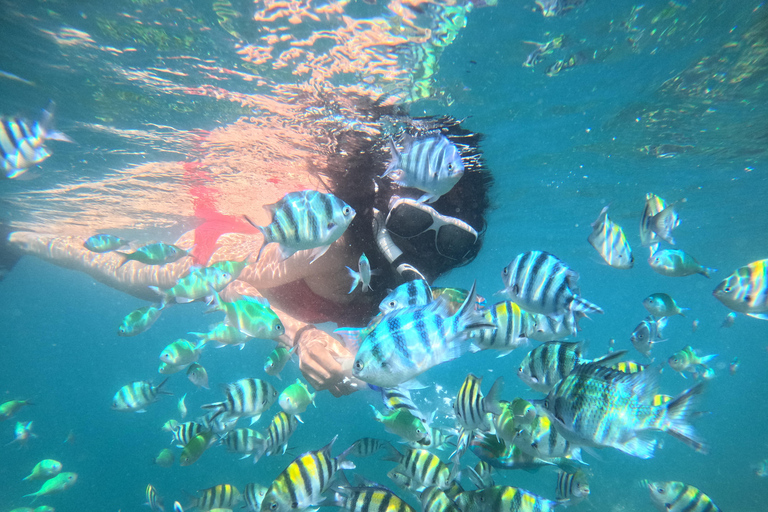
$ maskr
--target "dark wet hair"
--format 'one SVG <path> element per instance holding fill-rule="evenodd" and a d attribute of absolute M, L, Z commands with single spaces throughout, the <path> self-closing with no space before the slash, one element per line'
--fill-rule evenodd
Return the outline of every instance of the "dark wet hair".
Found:
<path fill-rule="evenodd" d="M 345 236 L 348 242 L 354 244 L 356 251 L 367 255 L 373 269 L 379 269 L 380 273 L 375 278 L 374 294 L 366 294 L 366 299 L 377 306 L 389 289 L 394 288 L 406 280 L 379 250 L 373 231 L 374 207 L 387 215 L 390 198 L 394 195 L 416 198 L 423 194 L 415 189 L 401 187 L 388 178 L 381 178 L 390 162 L 389 136 L 374 137 L 359 131 L 350 130 L 337 133 L 336 150 L 328 156 L 327 166 L 323 174 L 331 191 L 352 206 L 357 213 Z M 430 282 L 453 268 L 467 264 L 475 258 L 480 250 L 486 225 L 485 216 L 490 204 L 488 194 L 493 179 L 489 170 L 485 167 L 479 147 L 481 136 L 460 126 L 460 122 L 450 117 L 413 118 L 391 109 L 382 108 L 377 118 L 378 123 L 391 128 L 391 136 L 398 141 L 406 134 L 416 137 L 440 133 L 452 141 L 460 152 L 465 169 L 462 177 L 452 189 L 430 205 L 440 213 L 463 220 L 477 230 L 479 234 L 477 242 L 460 262 L 440 256 L 434 249 L 434 231 L 424 235 L 432 237 L 426 241 L 420 236 L 420 243 L 411 243 L 407 240 L 398 240 L 397 245 L 405 253 L 401 259 L 418 269 Z"/>

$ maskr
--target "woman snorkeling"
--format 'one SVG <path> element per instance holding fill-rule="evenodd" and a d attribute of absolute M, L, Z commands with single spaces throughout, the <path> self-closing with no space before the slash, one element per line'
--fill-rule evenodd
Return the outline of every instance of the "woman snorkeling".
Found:
<path fill-rule="evenodd" d="M 223 260 L 248 262 L 238 277 L 220 292 L 224 301 L 245 297 L 265 297 L 286 328 L 280 341 L 298 348 L 300 370 L 316 390 L 328 389 L 335 397 L 353 392 L 359 384 L 343 367 L 354 355 L 330 334 L 314 326 L 329 321 L 341 326 L 364 326 L 378 311 L 378 305 L 389 290 L 410 279 L 423 278 L 430 282 L 451 269 L 469 263 L 479 252 L 485 224 L 484 215 L 488 206 L 487 191 L 491 181 L 478 148 L 479 136 L 464 129 L 452 118 L 411 118 L 378 106 L 379 112 L 374 116 L 381 128 L 377 135 L 355 130 L 338 131 L 333 137 L 333 150 L 314 162 L 319 167 L 302 173 L 277 170 L 267 181 L 276 187 L 254 187 L 246 192 L 251 207 L 247 217 L 255 224 L 266 226 L 270 221 L 266 212 L 261 213 L 253 206 L 273 203 L 276 196 L 307 189 L 333 194 L 355 209 L 356 215 L 342 236 L 331 245 L 326 253 L 313 262 L 311 251 L 300 251 L 282 260 L 278 244 L 270 243 L 260 250 L 264 242 L 262 234 L 238 216 L 222 214 L 209 207 L 202 217 L 203 223 L 173 243 L 190 255 L 160 266 L 125 260 L 118 252 L 95 253 L 83 246 L 84 237 L 41 234 L 27 230 L 8 234 L 8 250 L 34 255 L 60 266 L 84 272 L 107 285 L 143 299 L 158 302 L 160 297 L 148 287 L 170 288 L 195 265 L 206 266 Z M 399 150 L 389 140 L 416 139 L 441 135 L 457 149 L 465 170 L 457 183 L 431 203 L 421 200 L 422 192 L 414 188 L 401 186 L 384 174 Z M 350 292 L 351 278 L 347 267 L 357 270 L 362 253 L 366 255 L 374 274 L 369 292 L 357 287 Z M 209 152 L 204 165 L 235 165 L 215 159 Z M 385 136 L 383 126 L 388 126 L 393 138 Z M 2 260 L 13 262 L 7 251 Z M 196 198 L 207 195 L 198 190 Z M 392 155 L 386 156 L 390 143 Z"/>

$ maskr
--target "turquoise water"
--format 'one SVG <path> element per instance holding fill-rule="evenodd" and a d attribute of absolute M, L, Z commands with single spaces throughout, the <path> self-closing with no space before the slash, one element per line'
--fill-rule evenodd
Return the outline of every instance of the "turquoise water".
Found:
<path fill-rule="evenodd" d="M 35 84 L 0 77 L 2 113 L 37 118 L 50 99 L 56 102 L 56 125 L 78 144 L 50 143 L 54 155 L 29 173 L 37 177 L 0 183 L 4 219 L 17 229 L 83 235 L 106 229 L 170 242 L 192 225 L 191 198 L 180 174 L 147 165 L 208 158 L 246 148 L 233 132 L 202 149 L 195 139 L 202 131 L 225 130 L 238 120 L 258 128 L 253 159 L 288 162 L 287 148 L 306 154 L 289 132 L 268 130 L 285 126 L 314 136 L 335 123 L 355 121 L 348 111 L 305 99 L 321 92 L 381 94 L 407 105 L 411 115 L 452 115 L 484 136 L 482 150 L 495 179 L 483 249 L 475 261 L 440 278 L 436 284 L 468 288 L 473 280 L 487 299 L 502 287 L 500 271 L 520 252 L 537 249 L 555 253 L 579 273 L 582 294 L 607 312 L 582 322 L 578 339 L 586 340 L 592 358 L 606 352 L 610 338 L 636 358 L 628 337 L 647 314 L 640 301 L 652 292 L 667 292 L 691 312 L 671 319 L 654 354 L 659 363 L 689 343 L 704 354 L 716 354 L 715 377 L 707 386 L 696 428 L 711 445 L 710 455 L 700 455 L 667 435 L 653 459 L 643 461 L 607 448 L 584 456 L 590 465 L 592 496 L 576 508 L 615 511 L 654 510 L 639 480 L 680 480 L 698 487 L 726 511 L 765 511 L 768 480 L 757 477 L 752 466 L 768 457 L 764 390 L 768 385 L 768 322 L 739 315 L 731 328 L 720 327 L 729 311 L 710 295 L 717 283 L 739 267 L 768 256 L 767 161 L 768 10 L 758 1 L 647 2 L 635 11 L 631 2 L 590 2 L 548 19 L 528 0 L 469 10 L 447 45 L 418 39 L 386 5 L 352 2 L 343 7 L 350 20 L 386 20 L 389 33 L 405 37 L 392 52 L 399 79 L 368 75 L 374 65 L 357 60 L 327 75 L 313 76 L 300 66 L 305 54 L 277 67 L 280 42 L 264 63 L 246 62 L 244 47 L 263 45 L 267 29 L 306 40 L 314 33 L 335 34 L 314 44 L 316 55 L 333 55 L 315 66 L 329 70 L 344 59 L 329 50 L 373 28 L 345 31 L 339 14 L 317 14 L 324 4 L 312 2 L 301 22 L 251 20 L 263 4 L 160 1 L 98 3 L 2 2 L 0 69 Z M 36 484 L 20 481 L 42 458 L 55 458 L 80 477 L 73 489 L 38 501 L 60 510 L 143 510 L 145 486 L 151 482 L 166 499 L 166 509 L 189 493 L 221 483 L 269 483 L 292 459 L 290 455 L 270 457 L 254 465 L 216 446 L 190 467 L 159 468 L 151 460 L 171 439 L 159 427 L 176 413 L 176 399 L 186 392 L 191 418 L 202 404 L 221 399 L 217 384 L 257 376 L 272 345 L 251 343 L 243 350 L 205 350 L 203 358 L 213 389 L 197 391 L 182 376 L 171 377 L 168 387 L 175 397 L 164 397 L 143 415 L 110 411 L 111 396 L 124 384 L 143 379 L 158 381 L 157 356 L 166 344 L 189 331 L 204 331 L 213 321 L 199 304 L 169 309 L 151 330 L 135 338 L 118 338 L 116 328 L 126 313 L 147 303 L 93 281 L 90 277 L 26 256 L 0 283 L 0 330 L 3 340 L 0 400 L 31 397 L 35 404 L 0 425 L 0 444 L 12 440 L 15 421 L 34 421 L 35 437 L 23 448 L 0 446 L 0 511 L 28 505 Z M 367 403 L 379 403 L 372 393 L 358 393 L 338 399 L 323 391 L 290 443 L 293 455 L 321 447 L 338 433 L 337 451 L 364 435 L 394 440 L 370 415 Z M 679 204 L 678 246 L 718 272 L 710 280 L 698 275 L 676 278 L 657 275 L 648 265 L 636 231 L 648 191 Z M 437 397 L 431 388 L 414 394 L 427 411 L 439 406 L 441 424 L 451 425 L 443 399 L 454 397 L 468 371 L 484 377 L 486 392 L 495 376 L 506 376 L 505 397 L 538 397 L 513 375 L 527 348 L 498 360 L 493 353 L 472 354 L 433 369 L 420 379 L 445 388 Z M 607 204 L 635 251 L 635 268 L 620 271 L 604 265 L 586 239 L 601 208 Z M 518 471 L 496 474 L 496 480 L 554 498 L 555 470 L 545 468 L 533 474 Z M 225 214 L 242 214 L 249 196 L 226 183 L 244 184 L 234 169 L 216 169 L 216 185 Z M 545 42 L 563 34 L 565 43 L 531 68 L 521 66 L 534 47 L 524 41 Z M 426 7 L 413 24 L 439 31 L 454 10 Z M 359 473 L 385 484 L 391 463 L 359 458 Z M 693 383 L 668 370 L 662 373 L 661 390 L 674 396 Z M 319 109 L 316 125 L 288 108 L 297 97 Z M 573 55 L 578 65 L 547 75 L 548 67 Z M 284 370 L 280 388 L 301 375 L 293 363 Z M 731 376 L 727 366 L 737 356 L 742 366 Z M 439 68 L 424 65 L 429 54 L 439 57 Z M 463 465 L 474 465 L 476 458 L 468 453 Z M 416 76 L 426 76 L 423 94 Z M 75 441 L 62 443 L 71 430 Z"/>

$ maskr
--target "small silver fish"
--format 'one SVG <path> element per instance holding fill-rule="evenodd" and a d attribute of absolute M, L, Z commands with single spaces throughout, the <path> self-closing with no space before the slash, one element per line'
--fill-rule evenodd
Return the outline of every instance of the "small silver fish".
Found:
<path fill-rule="evenodd" d="M 648 261 L 653 270 L 660 274 L 667 276 L 678 277 L 700 274 L 708 278 L 710 277 L 712 273 L 717 271 L 717 269 L 705 267 L 697 262 L 693 257 L 681 250 L 664 249 L 653 253 L 650 257 Z"/>
<path fill-rule="evenodd" d="M 631 248 L 620 226 L 609 219 L 607 214 L 609 206 L 605 206 L 596 221 L 591 224 L 593 230 L 588 239 L 589 243 L 593 246 L 608 265 L 616 268 L 625 269 L 632 268 L 634 261 Z"/>
<path fill-rule="evenodd" d="M 377 272 L 372 270 L 371 271 L 370 263 L 364 252 L 360 257 L 358 263 L 359 271 L 355 271 L 349 267 L 346 267 L 353 280 L 351 287 L 348 293 L 349 295 L 353 292 L 359 283 L 360 283 L 362 292 L 371 291 L 372 289 L 370 284 L 371 276 Z"/>
<path fill-rule="evenodd" d="M 662 339 L 662 331 L 667 322 L 667 316 L 657 319 L 650 315 L 636 327 L 631 336 L 630 340 L 634 347 L 642 354 L 649 358 L 652 349 L 655 344 L 666 340 Z"/>

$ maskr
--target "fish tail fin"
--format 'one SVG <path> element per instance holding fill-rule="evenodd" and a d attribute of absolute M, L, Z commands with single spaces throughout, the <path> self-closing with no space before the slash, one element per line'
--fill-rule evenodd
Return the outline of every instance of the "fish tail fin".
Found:
<path fill-rule="evenodd" d="M 704 383 L 700 383 L 695 386 L 687 390 L 676 398 L 661 406 L 665 411 L 662 428 L 697 451 L 703 453 L 707 453 L 708 448 L 704 440 L 697 435 L 689 421 L 691 418 L 696 416 L 696 412 L 692 410 L 698 396 L 704 390 Z"/>
<path fill-rule="evenodd" d="M 262 244 L 258 252 L 255 262 L 259 261 L 261 256 L 264 249 L 268 243 L 267 232 L 265 231 L 265 227 L 258 225 L 251 220 L 248 216 L 244 215 L 243 217 L 247 222 L 258 230 L 262 234 L 263 240 Z"/>
<path fill-rule="evenodd" d="M 393 171 L 399 168 L 401 164 L 401 155 L 396 146 L 393 138 L 390 136 L 389 142 L 390 144 L 390 151 L 392 159 L 387 168 L 385 172 L 381 177 L 383 178 L 389 175 Z"/>
<path fill-rule="evenodd" d="M 592 363 L 596 363 L 602 366 L 608 366 L 613 363 L 622 358 L 627 352 L 627 350 L 620 350 L 618 351 L 609 353 L 601 357 L 595 359 L 590 362 Z"/>
<path fill-rule="evenodd" d="M 403 455 L 390 443 L 385 444 L 386 455 L 382 456 L 382 460 L 389 461 L 397 462 L 401 462 Z"/>
<path fill-rule="evenodd" d="M 480 329 L 495 328 L 495 324 L 488 321 L 484 312 L 477 310 L 476 305 L 477 300 L 476 287 L 476 283 L 474 282 L 463 304 L 450 320 L 456 334 L 465 332 L 468 336 L 472 330 L 473 331 Z"/>
<path fill-rule="evenodd" d="M 361 274 L 347 266 L 347 269 L 351 278 L 353 279 L 350 290 L 349 290 L 348 294 L 351 294 L 362 280 L 360 275 Z"/>
<path fill-rule="evenodd" d="M 486 412 L 490 412 L 496 415 L 500 415 L 503 412 L 500 398 L 504 384 L 504 377 L 498 377 L 487 394 L 484 398 L 484 404 Z"/>
<path fill-rule="evenodd" d="M 36 491 L 35 493 L 31 493 L 23 496 L 24 497 L 28 497 L 32 496 L 33 498 L 34 499 L 30 502 L 33 503 L 37 500 L 38 494 Z"/>
<path fill-rule="evenodd" d="M 718 357 L 718 354 L 711 354 L 713 355 L 708 355 L 704 357 L 700 358 L 699 364 L 704 365 L 702 366 L 707 366 L 707 362 L 708 363 L 717 357 Z"/>
<path fill-rule="evenodd" d="M 575 294 L 570 304 L 570 310 L 575 313 L 579 312 L 587 314 L 588 313 L 604 313 L 603 309 L 580 296 Z"/>
<path fill-rule="evenodd" d="M 712 273 L 717 272 L 717 269 L 708 267 L 702 267 L 702 270 L 699 272 L 703 275 L 708 278 L 710 278 Z"/>

